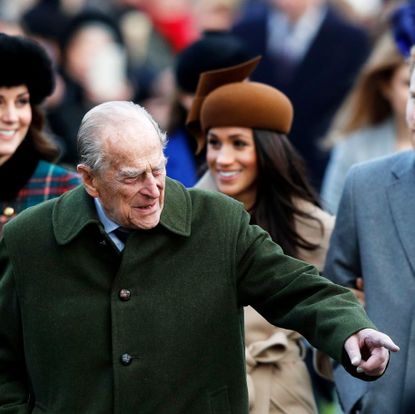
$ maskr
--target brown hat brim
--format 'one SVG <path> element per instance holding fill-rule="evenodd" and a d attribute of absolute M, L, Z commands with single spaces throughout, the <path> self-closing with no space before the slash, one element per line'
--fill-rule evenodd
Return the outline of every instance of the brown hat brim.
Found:
<path fill-rule="evenodd" d="M 204 101 L 200 111 L 200 123 L 203 141 L 200 145 L 204 145 L 204 136 L 210 128 L 234 126 L 270 130 L 287 135 L 292 125 L 293 115 L 293 108 L 291 103 L 287 96 L 275 88 L 265 84 L 256 82 L 235 82 L 219 87 L 208 95 Z"/>

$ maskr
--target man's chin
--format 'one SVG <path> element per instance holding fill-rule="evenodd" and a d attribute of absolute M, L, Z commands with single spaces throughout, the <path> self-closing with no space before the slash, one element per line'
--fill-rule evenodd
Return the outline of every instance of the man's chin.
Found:
<path fill-rule="evenodd" d="M 151 229 L 155 227 L 159 224 L 160 220 L 160 214 L 157 214 L 157 216 L 141 218 L 134 221 L 133 224 L 136 229 L 147 230 Z"/>

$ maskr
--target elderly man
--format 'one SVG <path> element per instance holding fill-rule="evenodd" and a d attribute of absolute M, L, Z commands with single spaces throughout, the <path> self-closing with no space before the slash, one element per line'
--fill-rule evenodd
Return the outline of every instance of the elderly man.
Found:
<path fill-rule="evenodd" d="M 351 292 L 322 278 L 312 266 L 286 256 L 260 227 L 249 225 L 249 216 L 242 205 L 222 195 L 196 190 L 187 190 L 180 184 L 165 177 L 164 136 L 143 108 L 127 102 L 109 102 L 95 107 L 85 115 L 78 134 L 81 163 L 78 167 L 85 184 L 57 199 L 24 212 L 5 226 L 0 248 L 0 412 L 15 414 L 49 412 L 55 414 L 141 413 L 145 414 L 248 413 L 247 394 L 245 381 L 242 307 L 250 304 L 271 322 L 301 332 L 316 346 L 343 363 L 353 375 L 373 380 L 384 373 L 391 351 L 399 350 L 390 338 L 375 329 Z"/>

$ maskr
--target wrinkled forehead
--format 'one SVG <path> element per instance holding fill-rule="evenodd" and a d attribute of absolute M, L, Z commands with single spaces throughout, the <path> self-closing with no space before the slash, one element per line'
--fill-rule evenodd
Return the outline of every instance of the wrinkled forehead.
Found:
<path fill-rule="evenodd" d="M 108 164 L 118 168 L 121 166 L 125 167 L 144 168 L 149 165 L 155 166 L 160 164 L 164 159 L 163 148 L 158 134 L 153 125 L 146 119 L 142 122 L 133 119 L 131 120 L 122 120 L 109 126 L 102 131 L 103 147 L 103 152 L 104 158 Z"/>
<path fill-rule="evenodd" d="M 159 135 L 153 124 L 145 117 L 129 116 L 131 117 L 115 117 L 108 120 L 101 130 L 101 138 L 103 141 L 104 146 L 114 146 L 118 147 L 123 146 L 127 146 L 130 148 L 146 146 L 161 147 L 161 143 Z"/>

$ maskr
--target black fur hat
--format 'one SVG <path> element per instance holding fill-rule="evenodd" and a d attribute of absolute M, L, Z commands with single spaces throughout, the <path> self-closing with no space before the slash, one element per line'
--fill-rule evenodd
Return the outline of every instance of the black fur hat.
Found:
<path fill-rule="evenodd" d="M 51 60 L 44 49 L 36 42 L 26 37 L 20 36 L 11 36 L 0 32 L 0 87 L 9 87 L 22 85 L 26 85 L 29 91 L 31 103 L 35 105 L 40 103 L 49 95 L 53 92 L 55 81 L 53 69 Z"/>

